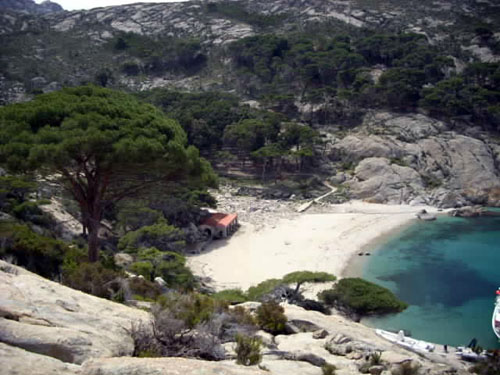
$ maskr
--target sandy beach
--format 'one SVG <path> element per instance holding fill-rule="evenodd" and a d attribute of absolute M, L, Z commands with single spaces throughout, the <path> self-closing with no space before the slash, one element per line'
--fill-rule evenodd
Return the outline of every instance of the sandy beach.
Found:
<path fill-rule="evenodd" d="M 293 214 L 293 207 L 286 207 L 291 210 L 289 218 L 284 218 L 283 209 L 280 213 L 266 212 L 265 223 L 252 221 L 252 214 L 247 212 L 246 221 L 241 221 L 241 227 L 231 238 L 213 241 L 202 253 L 188 257 L 188 264 L 197 275 L 211 279 L 210 284 L 217 290 L 232 288 L 247 288 L 269 278 L 279 278 L 288 273 L 299 270 L 322 271 L 329 272 L 341 277 L 352 256 L 356 256 L 361 251 L 367 251 L 385 236 L 416 219 L 415 214 L 423 209 L 430 213 L 437 213 L 437 208 L 419 206 L 371 204 L 359 201 L 353 201 L 344 204 L 323 206 L 320 210 L 312 208 L 309 213 Z M 262 215 L 257 218 L 262 219 Z"/>

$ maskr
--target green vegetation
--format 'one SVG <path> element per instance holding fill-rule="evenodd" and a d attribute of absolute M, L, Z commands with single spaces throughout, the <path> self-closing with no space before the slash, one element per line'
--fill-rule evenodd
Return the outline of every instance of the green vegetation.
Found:
<path fill-rule="evenodd" d="M 327 363 L 321 367 L 323 375 L 335 375 L 336 371 L 336 366 Z"/>
<path fill-rule="evenodd" d="M 277 287 L 284 284 L 281 279 L 269 279 L 262 282 L 255 286 L 249 288 L 247 292 L 248 300 L 253 301 L 260 301 L 265 295 L 270 293 Z"/>
<path fill-rule="evenodd" d="M 217 300 L 225 301 L 231 304 L 237 304 L 245 302 L 248 300 L 246 294 L 240 289 L 226 289 L 228 290 L 223 290 L 212 295 L 210 296 L 213 298 Z"/>
<path fill-rule="evenodd" d="M 284 309 L 277 303 L 272 301 L 263 303 L 256 309 L 256 319 L 257 323 L 261 329 L 274 335 L 282 334 L 285 330 L 285 325 L 287 321 L 287 317 L 284 313 Z"/>
<path fill-rule="evenodd" d="M 296 271 L 298 272 L 293 272 L 288 274 L 283 277 L 283 282 L 287 284 L 296 283 L 295 293 L 298 293 L 301 285 L 305 283 L 314 283 L 334 281 L 337 279 L 334 275 L 324 272 L 300 271 Z"/>
<path fill-rule="evenodd" d="M 99 244 L 98 233 L 104 213 L 110 205 L 160 183 L 165 185 L 174 180 L 198 188 L 215 183 L 215 178 L 208 163 L 199 157 L 198 150 L 193 147 L 187 147 L 186 135 L 176 122 L 167 118 L 158 110 L 126 94 L 92 86 L 70 88 L 36 97 L 32 102 L 12 105 L 0 109 L 0 161 L 12 171 L 34 170 L 50 173 L 59 172 L 79 206 L 84 227 L 88 232 L 88 250 L 89 260 L 95 262 L 99 257 Z"/>
<path fill-rule="evenodd" d="M 184 39 L 169 37 L 153 37 L 129 32 L 116 35 L 108 44 L 106 47 L 116 54 L 128 56 L 134 59 L 122 64 L 121 69 L 124 74 L 134 76 L 141 73 L 157 75 L 167 72 L 194 74 L 204 67 L 207 58 L 203 52 L 199 41 L 194 39 Z"/>
<path fill-rule="evenodd" d="M 321 292 L 318 296 L 324 303 L 330 306 L 335 306 L 346 309 L 361 315 L 374 314 L 381 314 L 402 311 L 407 308 L 407 304 L 397 299 L 392 292 L 385 288 L 359 278 L 346 278 L 340 280 L 332 289 Z"/>
<path fill-rule="evenodd" d="M 57 276 L 64 261 L 68 246 L 63 242 L 50 237 L 40 235 L 32 231 L 27 225 L 6 221 L 0 221 L 0 240 L 2 244 L 0 251 L 1 258 L 13 257 L 18 265 L 22 266 L 33 272 L 37 273 L 44 277 L 51 278 Z"/>
<path fill-rule="evenodd" d="M 238 334 L 236 337 L 236 341 L 237 345 L 235 350 L 237 357 L 236 359 L 237 363 L 245 366 L 249 366 L 256 365 L 261 362 L 262 358 L 261 352 L 261 339 L 257 337 L 250 337 L 243 335 Z"/>
<path fill-rule="evenodd" d="M 148 226 L 143 226 L 134 231 L 130 231 L 121 238 L 118 244 L 118 249 L 131 253 L 137 253 L 138 249 L 154 247 L 162 251 L 171 251 L 182 252 L 185 245 L 185 235 L 181 230 L 165 223 L 166 222 L 157 222 L 159 223 Z"/>

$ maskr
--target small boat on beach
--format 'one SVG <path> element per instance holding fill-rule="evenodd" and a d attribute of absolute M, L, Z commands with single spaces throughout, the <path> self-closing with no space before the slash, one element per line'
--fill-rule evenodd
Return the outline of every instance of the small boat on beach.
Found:
<path fill-rule="evenodd" d="M 403 331 L 401 329 L 397 334 L 392 332 L 386 331 L 380 329 L 376 329 L 375 331 L 377 335 L 389 341 L 399 345 L 409 350 L 419 353 L 426 353 L 433 352 L 435 348 L 434 344 L 421 340 L 419 340 L 405 336 Z"/>
<path fill-rule="evenodd" d="M 500 340 L 500 288 L 497 289 L 496 294 L 494 309 L 492 317 L 492 327 L 493 331 L 499 340 Z"/>

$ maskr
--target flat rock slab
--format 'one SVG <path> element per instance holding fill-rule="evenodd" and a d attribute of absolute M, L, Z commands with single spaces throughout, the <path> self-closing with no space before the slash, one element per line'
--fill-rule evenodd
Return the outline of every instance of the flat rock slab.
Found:
<path fill-rule="evenodd" d="M 23 349 L 12 347 L 2 343 L 0 343 L 0 373 L 3 375 L 60 375 L 71 375 L 80 374 L 79 370 L 79 366 L 72 364 L 65 363 L 53 358 L 38 354 L 29 352 Z"/>
<path fill-rule="evenodd" d="M 212 362 L 181 358 L 137 358 L 123 357 L 121 358 L 112 358 L 91 360 L 84 363 L 82 367 L 82 375 L 135 375 L 139 374 L 144 375 L 265 375 L 269 373 L 254 367 L 247 367 L 225 362 Z"/>
<path fill-rule="evenodd" d="M 142 324 L 149 327 L 150 315 L 146 312 L 86 294 L 45 279 L 22 268 L 0 261 L 0 341 L 36 353 L 52 357 L 65 362 L 80 364 L 89 358 L 123 356 L 132 355 L 134 348 L 131 332 L 132 326 Z"/>

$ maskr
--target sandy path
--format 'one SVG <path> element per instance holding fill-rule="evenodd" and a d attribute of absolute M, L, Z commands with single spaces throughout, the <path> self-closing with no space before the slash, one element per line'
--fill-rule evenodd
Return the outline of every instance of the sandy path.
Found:
<path fill-rule="evenodd" d="M 331 206 L 332 213 L 304 214 L 288 219 L 270 220 L 264 229 L 256 230 L 254 225 L 244 222 L 238 232 L 229 239 L 214 241 L 203 254 L 189 256 L 188 263 L 195 273 L 213 280 L 212 284 L 217 290 L 238 287 L 244 289 L 270 278 L 279 278 L 290 272 L 300 270 L 323 271 L 340 275 L 353 256 L 362 250 L 369 251 L 369 244 L 399 227 L 407 224 L 415 219 L 415 214 L 423 207 L 395 206 L 353 202 L 342 205 Z M 428 212 L 436 212 L 436 209 L 425 207 Z"/>

